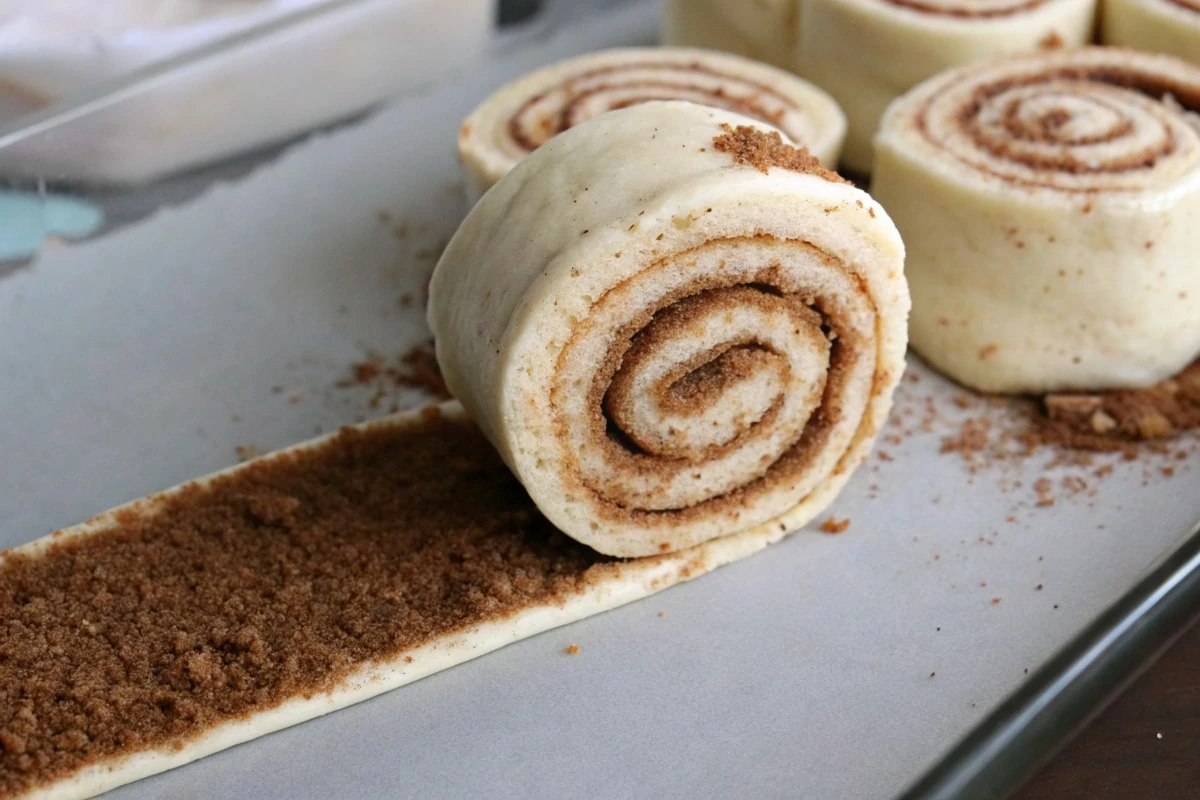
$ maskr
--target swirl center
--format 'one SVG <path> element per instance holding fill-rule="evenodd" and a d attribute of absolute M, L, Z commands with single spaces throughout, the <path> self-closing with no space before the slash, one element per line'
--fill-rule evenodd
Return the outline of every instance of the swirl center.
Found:
<path fill-rule="evenodd" d="M 604 401 L 605 411 L 616 428 L 647 454 L 698 462 L 719 455 L 719 450 L 742 435 L 782 404 L 784 392 L 798 392 L 810 414 L 819 402 L 829 365 L 830 343 L 822 331 L 820 315 L 794 299 L 779 297 L 745 286 L 704 292 L 680 301 L 659 313 L 634 339 L 612 381 Z M 773 462 L 781 453 L 763 451 Z"/>

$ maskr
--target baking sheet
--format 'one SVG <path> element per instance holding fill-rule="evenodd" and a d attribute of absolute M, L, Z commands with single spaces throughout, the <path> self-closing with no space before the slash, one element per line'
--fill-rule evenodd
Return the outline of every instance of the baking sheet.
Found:
<path fill-rule="evenodd" d="M 904 788 L 1068 639 L 1180 541 L 1200 511 L 1193 446 L 1187 459 L 1126 462 L 1112 458 L 1044 472 L 1048 455 L 969 471 L 960 456 L 938 452 L 963 416 L 1006 417 L 1005 409 L 959 409 L 958 392 L 914 362 L 894 415 L 911 434 L 882 444 L 831 509 L 851 527 L 837 537 L 805 530 L 757 557 L 632 606 L 533 638 L 377 699 L 116 791 L 112 798 L 173 797 L 727 796 L 890 797 Z M 428 335 L 418 305 L 439 246 L 463 214 L 452 140 L 460 118 L 495 86 L 541 63 L 599 47 L 650 41 L 655 14 L 639 6 L 609 13 L 594 25 L 560 33 L 460 80 L 396 105 L 361 123 L 306 142 L 250 176 L 84 246 L 59 245 L 0 283 L 0 547 L 18 544 L 122 502 L 236 462 L 239 448 L 273 449 L 350 422 L 421 402 L 421 394 L 387 385 L 345 386 L 355 364 L 375 353 L 391 362 Z M 1051 479 L 1054 504 L 1039 507 L 1034 482 Z M 1079 477 L 1088 487 L 1064 490 L 1061 478 Z"/>

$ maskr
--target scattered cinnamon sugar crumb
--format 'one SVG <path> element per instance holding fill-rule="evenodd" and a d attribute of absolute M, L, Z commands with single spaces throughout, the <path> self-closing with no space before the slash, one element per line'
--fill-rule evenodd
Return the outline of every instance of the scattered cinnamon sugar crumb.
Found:
<path fill-rule="evenodd" d="M 303 401 L 304 397 L 304 393 L 296 393 L 288 398 L 288 404 L 295 405 Z"/>
<path fill-rule="evenodd" d="M 666 614 L 665 610 L 661 610 L 657 612 L 657 616 L 661 618 L 665 618 Z"/>
<path fill-rule="evenodd" d="M 390 364 L 381 356 L 372 353 L 365 361 L 352 364 L 350 377 L 336 382 L 338 389 L 359 386 L 373 387 L 375 391 L 369 402 L 373 409 L 380 406 L 389 389 L 417 389 L 425 391 L 437 400 L 449 399 L 450 395 L 441 374 L 431 340 L 414 346 Z"/>
<path fill-rule="evenodd" d="M 1065 46 L 1065 42 L 1059 33 L 1052 31 L 1039 41 L 1039 47 L 1043 49 L 1060 49 Z"/>
<path fill-rule="evenodd" d="M 378 377 L 382 370 L 378 362 L 372 361 L 368 361 L 353 365 L 353 380 L 357 383 L 363 384 L 368 383 Z"/>
<path fill-rule="evenodd" d="M 258 448 L 253 445 L 237 445 L 235 449 L 238 457 L 239 461 L 243 462 L 248 461 L 258 456 L 259 454 Z"/>
<path fill-rule="evenodd" d="M 751 166 L 766 174 L 772 166 L 806 174 L 811 174 L 832 182 L 851 184 L 847 180 L 821 166 L 820 161 L 807 150 L 784 142 L 779 131 L 765 131 L 753 126 L 739 126 L 735 128 L 723 123 L 724 133 L 713 140 L 716 150 L 731 155 L 736 163 Z"/>
<path fill-rule="evenodd" d="M 844 532 L 850 527 L 851 521 L 849 518 L 838 519 L 832 516 L 830 516 L 821 523 L 819 530 L 824 533 L 836 535 Z"/>
<path fill-rule="evenodd" d="M 573 643 L 567 646 L 564 650 L 564 653 L 568 655 L 576 655 L 580 653 L 580 648 L 577 644 Z"/>
<path fill-rule="evenodd" d="M 1034 482 L 1033 488 L 1037 496 L 1037 505 L 1041 507 L 1052 506 L 1055 501 L 1052 489 L 1052 483 L 1047 477 L 1043 477 Z"/>
<path fill-rule="evenodd" d="M 1047 395 L 1042 402 L 1043 414 L 1035 420 L 1029 436 L 1037 443 L 1055 443 L 1082 450 L 1133 452 L 1135 444 L 1169 438 L 1186 431 L 1200 429 L 1200 358 L 1172 378 L 1143 390 L 1115 390 L 1091 394 L 1065 393 Z"/>
<path fill-rule="evenodd" d="M 999 605 L 1002 601 L 1000 597 L 993 597 L 991 600 L 991 605 Z"/>

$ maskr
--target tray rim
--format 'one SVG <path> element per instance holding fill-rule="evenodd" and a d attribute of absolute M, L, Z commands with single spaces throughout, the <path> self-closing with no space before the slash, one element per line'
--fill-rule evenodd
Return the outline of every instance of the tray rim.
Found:
<path fill-rule="evenodd" d="M 1182 543 L 1165 555 L 1130 589 L 1093 620 L 951 748 L 923 776 L 898 795 L 899 800 L 951 800 L 964 797 L 1000 800 L 1014 793 L 1108 705 L 1200 618 L 1200 521 L 1196 522 Z"/>

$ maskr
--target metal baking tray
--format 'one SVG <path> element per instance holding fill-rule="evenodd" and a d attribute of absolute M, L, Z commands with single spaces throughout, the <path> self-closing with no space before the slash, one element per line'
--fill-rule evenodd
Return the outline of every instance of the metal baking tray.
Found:
<path fill-rule="evenodd" d="M 1097 461 L 1112 470 L 1095 491 L 1060 492 L 1054 505 L 1039 505 L 1030 488 L 1039 477 L 1066 478 L 1082 467 L 1031 460 L 972 471 L 940 445 L 969 413 L 1003 417 L 1011 410 L 987 405 L 964 411 L 964 394 L 913 359 L 893 417 L 912 431 L 891 430 L 830 511 L 852 525 L 839 537 L 803 530 L 763 554 L 643 602 L 528 640 L 390 694 L 115 791 L 112 797 L 597 796 L 1001 797 L 1008 793 L 1180 629 L 1200 596 L 1200 497 L 1195 493 L 1197 449 L 1170 463 Z M 371 356 L 392 360 L 428 336 L 417 301 L 438 250 L 465 210 L 452 147 L 458 120 L 496 86 L 540 64 L 597 48 L 653 42 L 658 19 L 654 3 L 559 1 L 498 39 L 483 66 L 465 71 L 350 122 L 230 163 L 134 189 L 56 188 L 104 211 L 106 222 L 77 244 L 52 239 L 38 258 L 0 271 L 0 547 L 14 546 L 123 502 L 233 463 L 246 450 L 268 451 L 426 398 L 403 387 L 346 386 L 352 364 Z M 61 136 L 94 112 L 171 88 L 174 72 L 151 70 L 80 106 L 57 108 L 31 128 L 0 133 L 0 149 L 27 146 L 37 138 Z M 939 414 L 927 427 L 914 423 L 931 409 Z M 562 656 L 566 643 L 580 644 L 579 656 Z"/>

